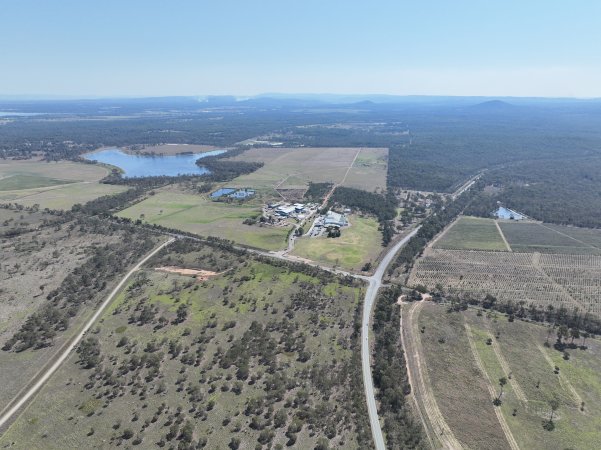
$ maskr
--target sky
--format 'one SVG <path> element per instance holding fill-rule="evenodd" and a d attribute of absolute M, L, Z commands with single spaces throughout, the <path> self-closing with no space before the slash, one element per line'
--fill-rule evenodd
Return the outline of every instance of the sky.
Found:
<path fill-rule="evenodd" d="M 0 96 L 34 95 L 76 97 L 195 95 L 253 95 L 267 92 L 365 94 L 601 97 L 601 2 L 594 0 L 391 0 L 209 0 L 69 0 L 2 0 L 0 7 Z"/>

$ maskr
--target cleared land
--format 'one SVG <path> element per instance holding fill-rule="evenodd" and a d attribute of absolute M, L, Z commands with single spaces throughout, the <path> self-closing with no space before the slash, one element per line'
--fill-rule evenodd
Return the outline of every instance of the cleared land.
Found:
<path fill-rule="evenodd" d="M 343 229 L 340 237 L 336 238 L 321 237 L 317 238 L 304 237 L 296 240 L 293 255 L 309 259 L 330 266 L 335 266 L 356 271 L 360 271 L 364 264 L 371 261 L 375 261 L 382 249 L 381 245 L 382 235 L 378 228 L 378 222 L 373 218 L 361 217 L 353 215 L 349 219 L 351 226 Z"/>
<path fill-rule="evenodd" d="M 54 162 L 26 161 L 1 161 L 0 166 L 0 202 L 6 203 L 11 202 L 31 206 L 38 203 L 42 208 L 61 209 L 68 209 L 76 203 L 83 203 L 101 196 L 124 191 L 127 187 L 102 184 L 97 182 L 108 174 L 108 170 L 100 165 L 82 164 L 68 161 Z"/>
<path fill-rule="evenodd" d="M 601 360 L 598 356 L 601 351 L 601 344 L 596 340 L 586 340 L 587 350 L 577 349 L 569 350 L 570 360 L 564 360 L 561 352 L 543 345 L 547 337 L 547 327 L 519 321 L 509 322 L 505 317 L 492 314 L 477 316 L 474 311 L 448 313 L 446 307 L 427 303 L 417 319 L 420 328 L 425 327 L 424 333 L 418 333 L 423 345 L 420 356 L 427 367 L 433 393 L 446 421 L 455 435 L 465 446 L 475 449 L 508 448 L 508 441 L 494 412 L 501 413 L 510 434 L 522 449 L 574 448 L 583 449 L 598 449 L 598 432 L 601 419 Z M 546 431 L 541 424 L 550 416 L 549 399 L 559 399 L 559 408 L 555 414 L 553 431 Z M 502 403 L 500 407 L 493 406 L 492 401 L 501 392 L 498 380 L 502 377 L 510 378 L 508 384 L 503 388 Z M 559 367 L 559 375 L 554 372 L 554 365 Z M 486 343 L 488 339 L 495 341 L 491 346 Z M 581 411 L 582 400 L 585 406 Z"/>
<path fill-rule="evenodd" d="M 385 189 L 386 185 L 387 161 L 388 150 L 381 148 L 303 148 L 258 148 L 249 150 L 232 159 L 242 161 L 263 162 L 264 166 L 255 172 L 236 178 L 231 184 L 238 187 L 250 186 L 256 188 L 306 189 L 309 182 L 325 182 L 342 183 L 342 185 L 372 191 L 378 189 Z"/>
<path fill-rule="evenodd" d="M 454 293 L 463 292 L 480 298 L 489 293 L 503 301 L 525 302 L 545 306 L 552 305 L 557 308 L 562 305 L 570 310 L 577 306 L 584 311 L 601 313 L 601 305 L 598 300 L 601 295 L 601 257 L 590 255 L 565 255 L 526 253 L 506 253 L 433 249 L 425 252 L 423 257 L 417 261 L 409 280 L 410 285 L 423 285 L 433 289 L 440 284 L 445 291 Z"/>
<path fill-rule="evenodd" d="M 484 250 L 507 251 L 507 248 L 497 227 L 494 220 L 474 217 L 460 217 L 445 233 L 436 243 L 433 247 L 444 249 L 471 250 Z"/>
<path fill-rule="evenodd" d="M 241 204 L 214 202 L 201 195 L 187 194 L 169 190 L 164 190 L 118 213 L 119 216 L 181 230 L 205 236 L 212 236 L 232 240 L 241 244 L 268 250 L 280 250 L 286 246 L 286 240 L 289 229 L 285 227 L 251 226 L 242 223 L 246 218 L 255 218 L 262 213 L 259 203 L 253 202 L 246 202 Z"/>
<path fill-rule="evenodd" d="M 518 252 L 529 252 L 601 255 L 601 230 L 586 229 L 563 226 L 534 223 L 520 223 L 500 221 L 500 226 L 512 249 Z"/>
<path fill-rule="evenodd" d="M 358 358 L 358 341 L 353 338 L 354 318 L 362 296 L 361 288 L 341 284 L 330 274 L 315 276 L 255 261 L 249 257 L 182 241 L 153 261 L 131 281 L 103 316 L 96 329 L 87 336 L 100 357 L 90 365 L 82 352 L 72 355 L 0 440 L 0 447 L 13 442 L 16 448 L 108 448 L 138 445 L 142 448 L 168 447 L 192 443 L 209 449 L 226 448 L 233 442 L 240 442 L 240 448 L 254 448 L 258 444 L 313 449 L 319 440 L 335 448 L 364 448 L 369 439 Z M 229 267 L 229 272 L 199 283 L 189 277 L 155 271 L 154 267 L 175 266 L 198 268 L 218 273 Z M 358 428 L 364 424 L 362 445 Z"/>

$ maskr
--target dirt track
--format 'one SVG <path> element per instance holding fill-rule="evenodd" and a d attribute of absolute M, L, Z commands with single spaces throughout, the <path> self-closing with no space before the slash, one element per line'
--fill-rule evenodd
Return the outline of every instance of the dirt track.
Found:
<path fill-rule="evenodd" d="M 491 401 L 496 397 L 497 393 L 493 384 L 488 374 L 485 369 L 482 361 L 479 355 L 472 336 L 471 329 L 467 323 L 465 323 L 465 327 L 471 350 L 474 358 L 482 374 L 487 382 L 487 386 L 491 396 Z M 495 407 L 494 410 L 498 420 L 508 442 L 508 443 L 512 450 L 519 450 L 519 447 L 499 407 Z"/>
<path fill-rule="evenodd" d="M 404 312 L 401 305 L 401 339 L 406 360 L 409 382 L 412 388 L 411 397 L 426 432 L 432 448 L 459 449 L 463 448 L 446 422 L 438 406 L 434 395 L 430 386 L 430 382 L 426 366 L 422 356 L 423 352 L 417 319 L 424 304 L 424 301 L 412 303 Z"/>

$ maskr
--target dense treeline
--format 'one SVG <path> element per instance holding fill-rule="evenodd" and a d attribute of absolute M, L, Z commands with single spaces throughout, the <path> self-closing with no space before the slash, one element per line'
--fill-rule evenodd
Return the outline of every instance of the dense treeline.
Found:
<path fill-rule="evenodd" d="M 407 266 L 411 265 L 416 257 L 418 257 L 430 241 L 457 217 L 470 204 L 472 200 L 478 193 L 482 185 L 478 183 L 473 187 L 448 204 L 444 207 L 437 207 L 434 213 L 424 220 L 418 232 L 407 243 L 401 250 L 389 270 L 390 274 L 396 268 L 404 265 Z"/>
<path fill-rule="evenodd" d="M 401 292 L 401 287 L 396 287 L 381 291 L 376 301 L 373 327 L 375 339 L 373 377 L 375 386 L 378 390 L 377 398 L 380 402 L 379 413 L 384 420 L 383 430 L 386 437 L 386 445 L 388 449 L 413 449 L 426 448 L 423 437 L 421 426 L 411 417 L 411 408 L 406 400 L 406 396 L 410 394 L 411 388 L 408 379 L 406 364 L 400 340 L 400 309 L 396 302 Z"/>
<path fill-rule="evenodd" d="M 487 217 L 493 211 L 497 201 L 512 209 L 522 212 L 531 217 L 542 221 L 566 225 L 596 228 L 601 227 L 601 158 L 579 158 L 544 161 L 534 161 L 507 166 L 504 170 L 496 170 L 486 174 L 485 181 L 498 187 L 497 192 L 489 195 L 482 195 L 469 209 L 470 213 Z"/>
<path fill-rule="evenodd" d="M 102 196 L 96 199 L 89 201 L 84 204 L 77 204 L 73 205 L 72 210 L 74 212 L 81 212 L 90 215 L 107 215 L 113 212 L 121 210 L 134 203 L 141 200 L 147 192 L 144 188 L 136 187 L 120 193 Z"/>
<path fill-rule="evenodd" d="M 381 230 L 383 234 L 383 245 L 386 246 L 392 239 L 394 232 L 392 221 L 396 216 L 396 212 L 397 200 L 393 193 L 389 191 L 384 195 L 374 193 L 352 188 L 344 187 L 337 187 L 330 198 L 330 205 L 337 203 L 352 208 L 356 208 L 364 212 L 375 215 L 379 221 Z"/>
<path fill-rule="evenodd" d="M 601 139 L 601 115 L 598 109 L 583 106 L 570 109 L 550 104 L 543 107 L 519 107 L 494 110 L 479 108 L 452 111 L 443 109 L 426 114 L 416 114 L 407 121 L 411 134 L 411 143 L 392 143 L 389 153 L 388 184 L 392 186 L 423 190 L 450 191 L 470 176 L 486 168 L 492 168 L 510 164 L 517 166 L 528 161 L 546 163 L 553 160 L 599 156 Z"/>
<path fill-rule="evenodd" d="M 324 199 L 325 195 L 332 189 L 333 183 L 316 183 L 310 182 L 307 190 L 304 195 L 304 198 L 310 201 L 318 202 Z"/>
<path fill-rule="evenodd" d="M 199 159 L 196 163 L 198 166 L 207 168 L 210 172 L 202 177 L 211 181 L 219 182 L 228 181 L 241 175 L 251 173 L 265 165 L 261 162 L 238 161 L 230 159 L 241 154 L 247 149 L 240 147 L 218 155 L 214 155 Z"/>

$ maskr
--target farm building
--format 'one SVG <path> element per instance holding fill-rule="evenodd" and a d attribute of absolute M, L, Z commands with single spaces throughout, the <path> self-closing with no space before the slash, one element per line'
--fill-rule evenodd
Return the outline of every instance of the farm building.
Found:
<path fill-rule="evenodd" d="M 238 199 L 245 199 L 251 197 L 255 195 L 255 191 L 251 189 L 245 189 L 247 188 L 243 189 L 240 189 L 228 195 L 228 197 Z"/>
<path fill-rule="evenodd" d="M 236 191 L 236 189 L 230 188 L 221 188 L 211 194 L 210 193 L 210 197 L 216 199 L 216 198 L 220 198 L 222 196 L 230 194 Z"/>
<path fill-rule="evenodd" d="M 347 225 L 346 218 L 341 214 L 332 211 L 328 211 L 324 220 L 324 227 L 337 227 L 339 228 Z"/>
<path fill-rule="evenodd" d="M 497 218 L 505 220 L 514 220 L 518 221 L 527 219 L 526 218 L 526 216 L 510 209 L 503 207 L 499 207 L 495 212 L 494 214 Z"/>
<path fill-rule="evenodd" d="M 297 210 L 294 208 L 296 207 L 288 205 L 284 205 L 277 208 L 276 209 L 276 214 L 283 217 L 288 217 Z"/>
<path fill-rule="evenodd" d="M 220 198 L 224 196 L 231 198 L 238 199 L 245 199 L 251 197 L 255 195 L 255 190 L 246 188 L 242 189 L 226 188 L 221 188 L 209 195 L 212 199 L 216 199 Z"/>

